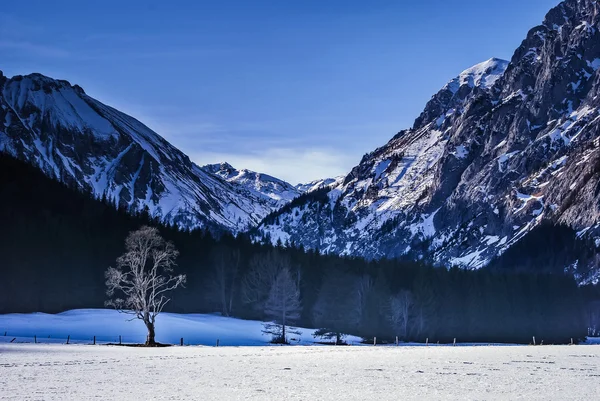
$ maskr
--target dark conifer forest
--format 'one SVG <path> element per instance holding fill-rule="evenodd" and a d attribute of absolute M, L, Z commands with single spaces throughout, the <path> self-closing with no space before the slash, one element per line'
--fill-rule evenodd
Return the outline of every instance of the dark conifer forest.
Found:
<path fill-rule="evenodd" d="M 50 179 L 35 168 L 7 156 L 0 154 L 0 313 L 23 312 L 41 312 L 54 313 L 77 308 L 102 308 L 106 299 L 104 273 L 124 251 L 124 240 L 128 233 L 144 225 L 157 226 L 162 236 L 173 243 L 180 253 L 176 271 L 187 275 L 186 288 L 176 290 L 165 311 L 188 313 L 219 313 L 240 318 L 268 320 L 269 316 L 264 306 L 268 288 L 259 287 L 279 265 L 287 267 L 300 289 L 300 313 L 294 324 L 298 326 L 319 328 L 325 340 L 343 338 L 343 332 L 390 342 L 397 336 L 402 340 L 451 342 L 456 337 L 459 341 L 510 342 L 530 343 L 533 336 L 547 343 L 567 342 L 584 338 L 598 320 L 597 308 L 600 294 L 596 286 L 579 287 L 571 276 L 551 265 L 552 257 L 523 260 L 517 256 L 518 246 L 503 259 L 496 260 L 491 268 L 472 271 L 434 267 L 418 262 L 395 260 L 370 261 L 321 254 L 297 248 L 254 244 L 245 236 L 213 235 L 203 231 L 183 232 L 155 221 L 146 212 L 136 213 L 116 208 L 110 199 L 98 199 Z"/>

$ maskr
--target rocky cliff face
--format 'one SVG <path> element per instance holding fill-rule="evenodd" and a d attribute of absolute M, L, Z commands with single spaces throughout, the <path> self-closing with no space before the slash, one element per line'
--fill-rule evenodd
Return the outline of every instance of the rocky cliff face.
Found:
<path fill-rule="evenodd" d="M 267 215 L 279 207 L 279 203 L 259 192 L 223 179 L 198 167 L 184 154 L 140 122 L 86 95 L 82 88 L 37 74 L 7 78 L 0 74 L 0 150 L 37 166 L 48 175 L 92 193 L 99 197 L 104 195 L 132 211 L 147 207 L 151 214 L 186 229 L 202 227 L 237 232 L 253 227 Z"/>
<path fill-rule="evenodd" d="M 465 71 L 434 95 L 411 129 L 401 131 L 384 146 L 366 155 L 346 177 L 319 197 L 313 197 L 261 223 L 257 237 L 279 239 L 330 252 L 375 258 L 404 256 L 430 259 L 441 264 L 481 267 L 544 220 L 567 224 L 587 235 L 599 235 L 600 197 L 600 154 L 598 150 L 600 129 L 600 3 L 593 0 L 567 0 L 550 11 L 541 25 L 531 30 L 510 61 L 492 59 Z"/>

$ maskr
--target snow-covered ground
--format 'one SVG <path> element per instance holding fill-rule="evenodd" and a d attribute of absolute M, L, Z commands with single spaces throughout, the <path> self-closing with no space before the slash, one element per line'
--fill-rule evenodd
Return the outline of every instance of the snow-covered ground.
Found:
<path fill-rule="evenodd" d="M 152 349 L 100 345 L 20 344 L 0 344 L 0 400 L 84 400 L 91 399 L 114 400 L 340 400 L 405 400 L 456 399 L 593 400 L 600 394 L 600 346 L 434 347 L 382 347 L 364 346 L 330 347 L 320 346 L 296 347 L 282 346 L 260 347 L 175 347 Z"/>
<path fill-rule="evenodd" d="M 147 332 L 143 322 L 137 319 L 131 320 L 133 316 L 106 309 L 79 309 L 56 314 L 35 313 L 29 314 L 10 314 L 0 315 L 0 343 L 9 342 L 16 338 L 15 342 L 33 342 L 35 335 L 38 342 L 49 343 L 64 343 L 68 337 L 72 343 L 91 343 L 95 335 L 97 343 L 118 343 L 120 336 L 123 343 L 145 343 Z M 163 313 L 156 318 L 156 341 L 169 344 L 179 344 L 182 337 L 185 344 L 196 345 L 215 345 L 218 339 L 220 346 L 267 345 L 272 337 L 263 333 L 263 322 L 237 319 L 208 314 L 185 314 Z M 287 337 L 292 344 L 309 345 L 322 340 L 313 338 L 314 329 L 297 328 L 298 334 L 292 333 Z M 354 343 L 361 342 L 360 338 L 349 336 L 347 340 Z"/>

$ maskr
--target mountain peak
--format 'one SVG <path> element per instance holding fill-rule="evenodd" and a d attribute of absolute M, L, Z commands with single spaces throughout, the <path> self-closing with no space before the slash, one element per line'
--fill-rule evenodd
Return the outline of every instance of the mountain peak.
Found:
<path fill-rule="evenodd" d="M 590 243 L 595 256 L 600 239 L 600 180 L 595 169 L 600 160 L 597 143 L 600 127 L 600 18 L 597 0 L 566 0 L 549 13 L 545 25 L 530 30 L 510 61 L 493 58 L 464 70 L 432 97 L 412 128 L 395 136 L 385 145 L 365 155 L 341 182 L 300 200 L 262 222 L 258 229 L 261 238 L 286 241 L 324 252 L 372 258 L 402 258 L 426 259 L 444 266 L 482 267 L 544 223 L 569 226 Z M 597 280 L 597 262 L 592 258 L 565 250 L 553 268 L 562 272 L 574 272 L 578 281 Z M 523 268 L 545 268 L 532 263 L 522 263 Z M 544 241 L 539 241 L 540 250 L 545 248 Z M 517 257 L 510 264 L 520 264 Z"/>
<path fill-rule="evenodd" d="M 259 173 L 248 169 L 242 169 L 238 170 L 225 161 L 220 163 L 210 164 L 202 166 L 203 170 L 220 178 L 230 183 L 241 186 L 279 207 L 284 205 L 302 193 L 299 190 L 290 184 L 282 180 L 263 173 Z"/>
<path fill-rule="evenodd" d="M 451 80 L 437 93 L 432 97 L 421 114 L 415 121 L 412 129 L 417 129 L 437 120 L 439 126 L 444 121 L 448 113 L 452 114 L 454 110 L 460 109 L 466 100 L 476 88 L 486 91 L 490 90 L 499 78 L 503 76 L 509 64 L 508 61 L 496 58 L 492 58 L 466 69 Z"/>
<path fill-rule="evenodd" d="M 448 83 L 445 88 L 449 89 L 454 93 L 458 92 L 459 88 L 464 85 L 467 85 L 472 88 L 477 87 L 485 89 L 491 88 L 496 81 L 503 75 L 509 65 L 509 61 L 504 60 L 497 58 L 491 58 L 465 70 L 455 78 Z"/>
<path fill-rule="evenodd" d="M 237 173 L 237 171 L 232 165 L 227 162 L 223 162 L 219 163 L 209 164 L 202 166 L 202 169 L 209 172 L 213 174 L 219 175 L 225 174 L 227 175 L 233 173 Z"/>

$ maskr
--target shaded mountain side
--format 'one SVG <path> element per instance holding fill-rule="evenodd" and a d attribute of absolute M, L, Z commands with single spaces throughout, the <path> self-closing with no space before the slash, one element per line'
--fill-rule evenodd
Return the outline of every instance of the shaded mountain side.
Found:
<path fill-rule="evenodd" d="M 493 259 L 486 268 L 494 270 L 500 270 L 516 272 L 524 272 L 533 271 L 542 273 L 561 274 L 567 273 L 574 274 L 578 282 L 589 283 L 597 280 L 598 254 L 595 250 L 595 245 L 591 239 L 580 235 L 570 227 L 563 225 L 554 225 L 549 222 L 545 222 L 536 227 L 501 255 Z"/>

